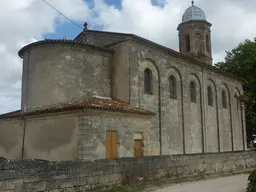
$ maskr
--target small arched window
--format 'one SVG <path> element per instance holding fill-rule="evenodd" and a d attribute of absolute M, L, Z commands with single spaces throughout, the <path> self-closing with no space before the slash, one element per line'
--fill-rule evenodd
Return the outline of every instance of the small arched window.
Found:
<path fill-rule="evenodd" d="M 170 91 L 170 98 L 172 99 L 176 99 L 177 98 L 176 83 L 176 79 L 173 75 L 169 77 Z"/>
<path fill-rule="evenodd" d="M 195 102 L 196 104 L 196 85 L 194 81 L 193 80 L 190 84 L 190 98 L 191 102 Z"/>
<path fill-rule="evenodd" d="M 227 108 L 227 102 L 226 91 L 224 90 L 222 90 L 222 106 L 223 108 Z"/>
<path fill-rule="evenodd" d="M 148 68 L 147 67 L 144 71 L 144 92 L 148 94 L 152 94 L 153 93 L 152 88 L 153 90 L 152 83 L 152 73 L 150 69 Z"/>
<path fill-rule="evenodd" d="M 210 86 L 208 86 L 207 90 L 208 100 L 208 104 L 209 106 L 213 106 L 213 94 L 212 87 Z"/>
<path fill-rule="evenodd" d="M 210 46 L 209 41 L 209 37 L 210 36 L 206 35 L 206 49 L 209 54 L 210 52 Z"/>
<path fill-rule="evenodd" d="M 190 36 L 188 35 L 186 35 L 186 51 L 189 52 L 190 52 L 191 48 L 190 41 Z"/>

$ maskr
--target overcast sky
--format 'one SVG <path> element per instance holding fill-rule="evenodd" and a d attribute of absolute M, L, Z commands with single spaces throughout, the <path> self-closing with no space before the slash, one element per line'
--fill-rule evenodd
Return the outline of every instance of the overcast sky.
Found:
<path fill-rule="evenodd" d="M 133 33 L 144 37 L 178 51 L 178 33 L 176 29 L 181 20 L 183 12 L 191 5 L 191 0 L 104 0 L 46 0 L 51 4 L 77 23 L 82 26 L 85 20 L 89 23 L 89 28 L 92 29 Z M 23 46 L 31 42 L 45 38 L 62 38 L 65 36 L 71 39 L 81 32 L 81 29 L 64 18 L 59 14 L 48 6 L 41 0 L 0 0 L 0 22 L 1 26 L 0 35 L 0 113 L 16 110 L 20 108 L 20 103 L 22 60 L 17 55 L 18 50 Z M 212 23 L 212 42 L 214 62 L 223 60 L 225 55 L 225 50 L 229 50 L 235 47 L 240 42 L 246 39 L 253 39 L 256 35 L 256 0 L 195 0 L 195 5 L 203 9 L 206 15 L 208 21 Z"/>

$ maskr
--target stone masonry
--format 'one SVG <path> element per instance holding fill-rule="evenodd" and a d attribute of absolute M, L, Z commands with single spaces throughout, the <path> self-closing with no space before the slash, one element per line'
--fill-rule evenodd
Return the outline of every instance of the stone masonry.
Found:
<path fill-rule="evenodd" d="M 129 184 L 133 182 L 138 183 L 142 181 L 147 183 L 151 183 L 158 180 L 165 181 L 172 183 L 179 181 L 192 179 L 207 178 L 214 176 L 221 176 L 245 172 L 256 168 L 256 156 L 255 152 L 237 152 L 235 153 L 217 153 L 207 154 L 181 155 L 168 156 L 150 157 L 145 157 L 140 159 L 132 158 L 124 158 L 113 160 L 81 161 L 74 161 L 52 162 L 33 160 L 8 161 L 2 159 L 0 162 L 0 192 L 7 192 L 40 191 L 55 192 L 68 191 L 70 192 L 91 191 L 91 189 L 100 189 L 100 190 L 112 188 L 117 185 L 124 184 Z"/>

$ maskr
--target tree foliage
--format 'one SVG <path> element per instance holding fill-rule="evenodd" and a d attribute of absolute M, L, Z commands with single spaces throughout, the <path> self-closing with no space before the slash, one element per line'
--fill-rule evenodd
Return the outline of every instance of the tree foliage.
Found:
<path fill-rule="evenodd" d="M 225 61 L 217 63 L 215 66 L 226 72 L 231 73 L 244 79 L 243 87 L 245 95 L 249 98 L 249 101 L 245 103 L 246 107 L 245 111 L 246 117 L 247 137 L 250 142 L 252 139 L 252 134 L 256 134 L 256 37 L 252 41 L 247 39 L 241 43 L 235 48 L 230 51 L 226 51 Z"/>
<path fill-rule="evenodd" d="M 254 192 L 256 189 L 256 170 L 253 170 L 248 177 L 248 181 L 249 181 L 247 188 L 247 192 Z"/>

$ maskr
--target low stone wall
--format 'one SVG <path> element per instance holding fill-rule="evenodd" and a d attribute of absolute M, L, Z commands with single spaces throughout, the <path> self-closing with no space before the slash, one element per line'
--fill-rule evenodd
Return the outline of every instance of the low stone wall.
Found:
<path fill-rule="evenodd" d="M 91 162 L 88 161 L 84 162 L 51 162 L 35 160 L 26 160 L 14 161 L 0 160 L 0 191 L 16 192 L 21 191 L 27 192 L 30 191 L 45 191 L 52 192 L 67 191 L 71 192 L 76 191 L 86 191 L 90 189 L 111 187 L 118 184 L 128 184 L 133 181 L 142 181 L 146 182 L 151 180 L 164 179 L 175 182 L 190 178 L 192 179 L 206 177 L 210 175 L 214 175 L 218 176 L 239 173 L 256 168 L 256 152 L 250 151 L 246 152 L 224 153 L 186 155 L 164 156 L 145 157 L 140 159 L 132 158 L 124 158 L 113 160 L 98 160 Z"/>

